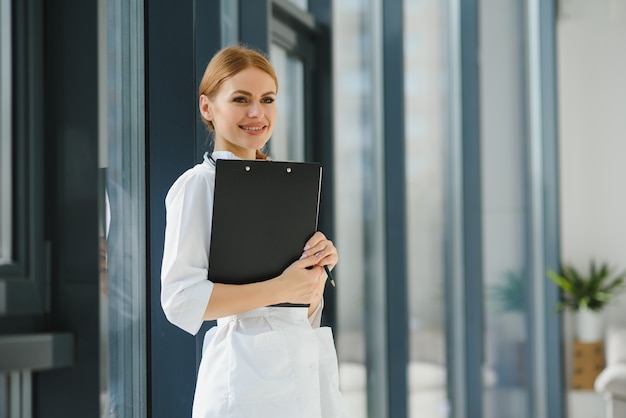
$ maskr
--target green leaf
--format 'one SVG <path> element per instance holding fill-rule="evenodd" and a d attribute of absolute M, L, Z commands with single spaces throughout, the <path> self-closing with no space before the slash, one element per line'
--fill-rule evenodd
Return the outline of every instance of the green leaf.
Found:
<path fill-rule="evenodd" d="M 582 308 L 587 308 L 595 311 L 599 311 L 617 295 L 623 288 L 624 280 L 626 280 L 626 270 L 618 275 L 613 275 L 613 272 L 607 262 L 598 265 L 595 260 L 590 260 L 589 270 L 587 275 L 581 274 L 573 265 L 562 263 L 560 267 L 560 272 L 556 272 L 552 270 L 546 270 L 547 277 L 559 287 L 561 291 L 559 302 L 555 306 L 555 311 L 561 311 L 568 308 L 575 311 Z"/>

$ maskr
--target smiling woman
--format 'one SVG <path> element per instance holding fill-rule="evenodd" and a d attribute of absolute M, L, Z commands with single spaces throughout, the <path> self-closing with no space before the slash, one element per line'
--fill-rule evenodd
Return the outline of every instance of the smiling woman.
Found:
<path fill-rule="evenodd" d="M 11 99 L 12 95 L 11 84 L 11 2 L 7 0 L 0 0 L 0 265 L 9 263 L 12 258 L 12 164 L 12 130 Z"/>
<path fill-rule="evenodd" d="M 215 181 L 220 160 L 266 159 L 261 151 L 272 134 L 277 116 L 276 99 L 278 84 L 273 67 L 261 52 L 242 46 L 230 46 L 219 51 L 211 60 L 200 83 L 199 108 L 203 120 L 215 138 L 214 150 L 205 154 L 204 161 L 187 170 L 174 181 L 166 196 L 166 224 L 161 274 L 161 304 L 166 317 L 173 324 L 193 335 L 198 334 L 204 322 L 217 319 L 217 325 L 205 332 L 193 404 L 193 418 L 211 418 L 227 416 L 340 418 L 346 416 L 339 387 L 336 353 L 331 329 L 321 325 L 326 274 L 338 263 L 337 248 L 321 231 L 313 232 L 301 248 L 295 247 L 296 256 L 281 273 L 265 275 L 253 283 L 237 284 L 223 280 L 235 271 L 235 266 L 226 266 L 224 274 L 210 269 L 217 268 L 209 259 L 222 249 L 212 236 L 216 219 L 211 216 L 217 188 Z M 254 266 L 254 255 L 243 250 L 238 262 Z M 232 214 L 228 224 L 245 221 L 246 214 Z M 293 193 L 288 199 L 299 198 Z M 274 163 L 256 161 L 262 165 Z"/>

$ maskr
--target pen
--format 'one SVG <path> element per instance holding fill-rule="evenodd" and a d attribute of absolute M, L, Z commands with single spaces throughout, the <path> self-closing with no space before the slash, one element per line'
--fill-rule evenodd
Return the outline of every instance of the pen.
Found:
<path fill-rule="evenodd" d="M 332 286 L 335 287 L 335 283 L 334 278 L 331 272 L 327 266 L 328 265 L 325 265 L 323 266 L 327 274 L 329 279 Z"/>

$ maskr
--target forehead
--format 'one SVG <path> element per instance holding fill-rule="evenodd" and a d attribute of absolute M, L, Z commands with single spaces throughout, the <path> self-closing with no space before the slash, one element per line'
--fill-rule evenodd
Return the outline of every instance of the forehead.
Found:
<path fill-rule="evenodd" d="M 241 71 L 224 81 L 220 89 L 220 93 L 230 94 L 236 91 L 240 91 L 242 90 L 254 94 L 264 94 L 269 92 L 276 93 L 276 85 L 272 77 L 264 71 L 255 67 L 250 67 Z"/>

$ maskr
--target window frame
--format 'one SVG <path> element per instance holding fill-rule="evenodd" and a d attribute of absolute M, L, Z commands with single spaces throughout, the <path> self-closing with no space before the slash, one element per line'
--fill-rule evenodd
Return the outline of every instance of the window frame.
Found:
<path fill-rule="evenodd" d="M 5 317 L 31 315 L 42 315 L 49 310 L 48 285 L 48 246 L 46 242 L 43 204 L 45 190 L 43 186 L 44 172 L 44 153 L 40 151 L 43 146 L 43 101 L 40 95 L 43 90 L 43 72 L 36 70 L 43 67 L 43 3 L 38 1 L 24 2 L 7 0 L 11 2 L 12 35 L 11 44 L 11 59 L 12 87 L 11 96 L 12 120 L 11 135 L 13 163 L 11 185 L 12 189 L 12 223 L 13 249 L 12 262 L 0 266 L 0 318 Z M 32 331 L 32 329 L 24 329 L 19 331 Z"/>
<path fill-rule="evenodd" d="M 7 0 L 0 0 L 0 151 L 0 202 L 0 266 L 11 260 L 13 252 L 12 203 L 12 158 L 12 126 L 11 99 L 12 95 L 11 46 L 12 41 L 11 2 Z"/>

